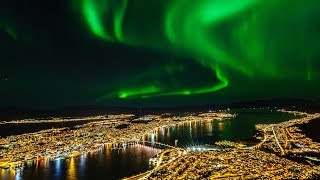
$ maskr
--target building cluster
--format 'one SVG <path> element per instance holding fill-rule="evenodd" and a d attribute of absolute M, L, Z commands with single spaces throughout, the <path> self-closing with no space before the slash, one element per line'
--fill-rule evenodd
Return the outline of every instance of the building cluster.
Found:
<path fill-rule="evenodd" d="M 124 118 L 130 118 L 134 116 L 133 114 L 122 114 L 118 115 L 102 115 L 96 116 L 80 117 L 74 118 L 76 117 L 69 117 L 53 118 L 53 117 L 41 119 L 26 119 L 18 120 L 4 121 L 0 121 L 0 125 L 5 124 L 27 124 L 46 123 L 61 123 L 66 122 L 85 121 L 92 121 L 107 120 L 111 120 L 119 118 L 119 117 Z"/>
<path fill-rule="evenodd" d="M 320 168 L 316 166 L 311 166 L 298 163 L 278 156 L 274 154 L 267 153 L 259 150 L 251 150 L 225 149 L 227 150 L 209 151 L 201 152 L 197 153 L 193 152 L 183 153 L 167 153 L 158 158 L 161 163 L 155 170 L 145 176 L 149 179 L 218 179 L 222 178 L 227 179 L 231 178 L 246 179 L 307 179 L 320 177 Z"/>
<path fill-rule="evenodd" d="M 238 142 L 234 142 L 223 140 L 224 141 L 219 141 L 215 143 L 215 145 L 220 146 L 222 148 L 242 148 L 246 147 L 246 145 Z"/>
<path fill-rule="evenodd" d="M 307 123 L 311 120 L 316 119 L 320 117 L 320 113 L 310 114 L 302 112 L 292 111 L 286 111 L 282 110 L 283 112 L 294 113 L 292 114 L 302 115 L 301 118 L 294 119 L 276 124 L 260 124 L 256 126 L 257 130 L 261 131 L 264 136 L 264 140 L 261 147 L 265 149 L 270 150 L 278 154 L 283 155 L 297 155 L 302 156 L 306 153 L 314 153 L 320 155 L 320 143 L 315 142 L 311 139 L 307 137 L 303 133 L 296 125 L 301 124 Z"/>
<path fill-rule="evenodd" d="M 160 153 L 158 157 L 151 160 L 156 166 L 151 170 L 138 176 L 139 178 L 156 179 L 231 179 L 311 179 L 320 178 L 320 166 L 317 166 L 312 163 L 308 165 L 288 159 L 285 155 L 289 153 L 296 153 L 315 152 L 319 154 L 320 144 L 306 137 L 295 125 L 299 124 L 308 123 L 311 119 L 316 119 L 320 117 L 320 113 L 314 114 L 310 114 L 295 111 L 293 112 L 282 110 L 280 111 L 301 115 L 299 118 L 276 124 L 261 124 L 256 126 L 261 135 L 261 142 L 253 146 L 247 147 L 240 147 L 241 145 L 228 141 L 220 141 L 215 144 L 224 147 L 232 147 L 220 150 L 198 151 L 181 150 L 177 148 L 168 150 Z M 304 156 L 311 160 L 320 161 L 313 157 Z M 264 150 L 268 150 L 267 152 L 259 150 L 260 148 Z"/>
<path fill-rule="evenodd" d="M 84 153 L 97 151 L 106 145 L 109 147 L 123 147 L 131 143 L 139 143 L 144 136 L 151 133 L 157 132 L 159 128 L 164 128 L 190 122 L 219 119 L 231 117 L 233 115 L 222 113 L 211 113 L 209 119 L 207 116 L 189 115 L 174 117 L 176 116 L 162 118 L 157 116 L 153 120 L 146 123 L 132 123 L 131 119 L 132 115 L 120 114 L 113 119 L 91 122 L 83 125 L 79 125 L 71 128 L 61 128 L 45 130 L 33 133 L 29 133 L 20 135 L 10 136 L 0 139 L 0 167 L 5 168 L 15 168 L 26 162 L 31 161 L 44 159 L 49 160 L 60 158 L 65 158 L 78 156 Z M 147 119 L 152 118 L 149 115 Z"/>

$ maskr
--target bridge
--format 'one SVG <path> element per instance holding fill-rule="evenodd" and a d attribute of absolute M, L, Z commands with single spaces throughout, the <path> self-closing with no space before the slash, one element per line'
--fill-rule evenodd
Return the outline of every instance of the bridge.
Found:
<path fill-rule="evenodd" d="M 175 147 L 168 144 L 161 143 L 159 142 L 143 141 L 139 140 L 141 141 L 137 141 L 125 143 L 116 143 L 118 144 L 110 149 L 113 150 L 120 150 L 126 148 L 128 146 L 139 144 L 147 146 L 144 144 L 151 144 L 148 146 L 154 147 L 152 146 L 165 147 L 163 148 L 168 149 L 175 148 Z"/>
<path fill-rule="evenodd" d="M 139 141 L 139 144 L 145 145 L 143 144 L 148 143 L 152 145 L 154 144 L 155 145 L 161 146 L 167 148 L 175 148 L 175 147 L 168 144 L 166 144 L 158 142 L 144 141 Z"/>

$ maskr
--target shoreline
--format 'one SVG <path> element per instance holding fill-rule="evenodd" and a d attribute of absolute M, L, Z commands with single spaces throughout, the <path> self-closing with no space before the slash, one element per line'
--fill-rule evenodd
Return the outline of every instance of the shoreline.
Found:
<path fill-rule="evenodd" d="M 133 143 L 139 143 L 143 137 L 151 132 L 155 132 L 160 128 L 173 126 L 185 123 L 200 121 L 210 121 L 233 117 L 235 115 L 218 112 L 220 113 L 212 112 L 214 113 L 201 113 L 196 116 L 192 115 L 181 117 L 177 116 L 169 117 L 156 117 L 159 118 L 145 124 L 139 124 L 131 123 L 128 128 L 119 130 L 115 128 L 122 124 L 128 123 L 128 120 L 118 120 L 93 122 L 78 126 L 72 130 L 64 128 L 53 129 L 45 130 L 34 133 L 30 133 L 8 137 L 0 139 L 0 145 L 9 147 L 7 151 L 1 154 L 0 167 L 14 169 L 18 168 L 27 162 L 33 160 L 42 160 L 40 159 L 51 160 L 62 158 L 76 157 L 86 153 L 91 153 L 99 150 L 105 146 L 118 147 L 123 147 L 124 144 Z"/>
<path fill-rule="evenodd" d="M 320 113 L 310 114 L 304 112 L 294 111 L 279 110 L 280 112 L 284 112 L 303 116 L 300 118 L 296 118 L 283 122 L 275 124 L 257 124 L 256 127 L 257 131 L 262 132 L 263 138 L 261 142 L 251 147 L 239 148 L 228 148 L 220 150 L 197 152 L 190 152 L 183 149 L 179 156 L 169 155 L 164 162 L 163 157 L 159 157 L 154 161 L 158 162 L 156 167 L 144 173 L 124 179 L 130 179 L 138 177 L 142 179 L 159 179 L 166 177 L 175 178 L 182 177 L 213 178 L 226 178 L 230 177 L 249 178 L 269 178 L 280 172 L 287 172 L 281 175 L 282 178 L 311 178 L 320 177 L 320 167 L 311 163 L 307 165 L 291 160 L 285 157 L 294 147 L 288 145 L 290 140 L 297 140 L 299 134 L 294 127 L 299 124 L 305 124 L 312 120 L 320 117 Z M 210 166 L 210 168 L 197 159 L 202 159 L 206 162 L 215 162 L 215 167 Z M 319 146 L 311 146 L 320 152 L 320 143 L 312 142 L 311 145 L 317 144 Z M 300 141 L 308 140 L 304 145 L 311 142 L 307 137 L 302 136 Z M 262 169 L 254 164 L 261 164 L 261 161 L 265 162 Z M 235 165 L 240 158 L 242 163 L 235 167 Z M 260 148 L 271 151 L 269 152 L 259 150 Z M 175 151 L 179 152 L 181 150 L 175 147 Z M 228 144 L 237 146 L 237 143 L 234 144 L 226 142 Z M 304 157 L 310 160 L 313 157 Z M 304 146 L 303 150 L 310 148 Z M 279 163 L 281 164 L 281 168 L 279 168 Z M 172 172 L 180 172 L 177 174 Z M 221 170 L 222 166 L 224 170 Z"/>

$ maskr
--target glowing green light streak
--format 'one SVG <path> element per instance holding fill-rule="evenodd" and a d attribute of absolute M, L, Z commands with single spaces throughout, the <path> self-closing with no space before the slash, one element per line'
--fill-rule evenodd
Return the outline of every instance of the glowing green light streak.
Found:
<path fill-rule="evenodd" d="M 223 75 L 223 74 L 220 69 L 221 68 L 214 68 L 212 65 L 212 70 L 216 72 L 216 76 L 217 78 L 220 82 L 217 84 L 210 87 L 206 87 L 194 88 L 187 89 L 183 88 L 182 90 L 173 91 L 169 91 L 169 92 L 157 87 L 153 86 L 149 86 L 139 89 L 132 90 L 120 91 L 118 97 L 123 99 L 126 98 L 149 98 L 167 96 L 173 96 L 182 95 L 184 96 L 201 94 L 210 93 L 220 90 L 228 86 L 229 83 L 227 77 Z"/>
<path fill-rule="evenodd" d="M 89 27 L 93 34 L 105 40 L 112 41 L 116 40 L 120 42 L 124 42 L 123 32 L 122 28 L 125 15 L 128 4 L 128 0 L 119 0 L 115 2 L 116 6 L 109 0 L 82 0 L 82 12 Z M 113 27 L 108 28 L 108 30 L 105 29 L 104 21 L 108 20 L 108 19 L 112 18 L 113 23 Z M 112 31 L 113 28 L 113 33 Z"/>
<path fill-rule="evenodd" d="M 119 10 L 115 12 L 114 23 L 114 32 L 115 36 L 118 41 L 123 42 L 124 40 L 122 29 L 124 19 L 126 11 L 128 4 L 128 0 L 122 0 L 123 3 L 121 3 Z"/>
<path fill-rule="evenodd" d="M 103 39 L 110 40 L 110 35 L 106 33 L 105 29 L 100 17 L 100 13 L 98 7 L 102 10 L 108 9 L 107 8 L 107 3 L 97 4 L 96 5 L 96 0 L 83 0 L 82 6 L 82 10 L 86 21 L 92 32 L 97 36 Z"/>
<path fill-rule="evenodd" d="M 279 80 L 283 78 L 298 78 L 311 81 L 316 79 L 316 71 L 310 67 L 297 72 L 300 67 L 293 67 L 295 63 L 300 64 L 298 60 L 292 60 L 296 57 L 302 59 L 309 53 L 311 58 L 318 57 L 319 48 L 318 44 L 320 37 L 309 34 L 310 29 L 318 29 L 305 19 L 311 19 L 319 9 L 319 1 L 311 0 L 307 4 L 296 0 L 285 0 L 281 1 L 273 0 L 266 1 L 258 0 L 199 0 L 195 2 L 183 0 L 173 0 L 157 2 L 142 0 L 133 3 L 127 0 L 82 0 L 82 12 L 91 31 L 97 36 L 107 41 L 114 41 L 137 47 L 145 47 L 178 54 L 192 58 L 206 68 L 211 68 L 220 82 L 209 87 L 194 88 L 190 87 L 181 87 L 181 84 L 172 85 L 176 78 L 169 82 L 161 81 L 160 71 L 174 74 L 178 72 L 177 68 L 164 70 L 160 67 L 146 70 L 138 76 L 133 76 L 127 81 L 138 86 L 132 88 L 119 85 L 123 90 L 110 93 L 120 98 L 146 98 L 151 97 L 201 94 L 214 92 L 229 86 L 230 75 L 238 75 L 258 79 Z M 141 81 L 146 74 L 155 78 L 148 81 Z M 153 24 L 151 17 L 158 17 Z M 287 60 L 295 61 L 287 63 Z M 156 7 L 161 7 L 159 11 Z M 282 12 L 285 7 L 286 12 Z M 232 80 L 237 79 L 232 76 Z"/>
<path fill-rule="evenodd" d="M 222 75 L 222 73 L 220 69 L 218 68 L 214 68 L 211 70 L 215 70 L 217 79 L 220 81 L 219 83 L 210 87 L 202 87 L 194 89 L 184 89 L 180 91 L 171 92 L 159 94 L 154 94 L 147 97 L 152 97 L 167 96 L 184 95 L 184 96 L 191 95 L 203 94 L 210 93 L 220 90 L 228 86 L 229 83 L 226 77 Z"/>
<path fill-rule="evenodd" d="M 208 65 L 211 65 L 215 61 L 225 65 L 230 66 L 234 69 L 239 71 L 251 77 L 253 74 L 249 69 L 236 58 L 229 53 L 218 46 L 220 44 L 216 41 L 214 36 L 209 36 L 210 32 L 220 23 L 226 19 L 233 16 L 238 13 L 243 11 L 257 2 L 256 0 L 228 0 L 224 1 L 204 0 L 198 2 L 196 6 L 194 4 L 181 0 L 179 1 L 173 1 L 174 4 L 169 7 L 166 18 L 165 25 L 165 31 L 170 42 L 176 45 L 180 45 L 193 50 L 201 56 L 211 57 L 211 60 L 208 60 Z M 184 14 L 184 18 L 181 23 L 181 14 Z M 178 21 L 183 27 L 177 27 Z M 184 9 L 192 9 L 186 13 Z"/>
<path fill-rule="evenodd" d="M 160 88 L 159 88 L 155 86 L 151 85 L 151 86 L 144 87 L 142 88 L 123 91 L 121 91 L 118 93 L 118 97 L 122 99 L 131 97 L 142 96 L 147 96 L 149 94 L 160 92 Z"/>

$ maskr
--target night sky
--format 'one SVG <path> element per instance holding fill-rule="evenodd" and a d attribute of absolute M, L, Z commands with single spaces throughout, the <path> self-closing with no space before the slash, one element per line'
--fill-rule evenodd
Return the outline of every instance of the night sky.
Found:
<path fill-rule="evenodd" d="M 156 0 L 59 0 L 50 1 L 30 0 L 6 0 L 0 2 L 0 107 L 12 106 L 38 108 L 46 108 L 89 105 L 126 106 L 140 107 L 147 106 L 159 107 L 229 103 L 255 100 L 285 98 L 320 99 L 320 0 L 303 1 L 299 0 Z"/>

